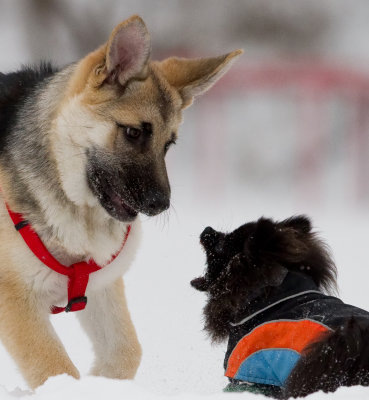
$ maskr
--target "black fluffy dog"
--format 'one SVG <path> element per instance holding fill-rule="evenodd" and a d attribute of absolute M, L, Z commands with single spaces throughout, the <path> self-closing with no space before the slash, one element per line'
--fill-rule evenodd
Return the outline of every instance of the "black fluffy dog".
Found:
<path fill-rule="evenodd" d="M 207 268 L 204 276 L 191 281 L 193 288 L 207 292 L 208 300 L 204 309 L 205 329 L 214 341 L 229 339 L 224 368 L 231 382 L 229 386 L 235 390 L 250 390 L 281 398 L 305 396 L 319 390 L 327 392 L 335 391 L 339 386 L 369 385 L 369 312 L 345 304 L 337 298 L 323 293 L 334 290 L 336 285 L 336 270 L 326 246 L 311 230 L 311 223 L 306 216 L 298 216 L 279 222 L 263 218 L 255 222 L 248 223 L 228 234 L 218 232 L 209 227 L 202 232 L 200 240 L 207 254 Z"/>

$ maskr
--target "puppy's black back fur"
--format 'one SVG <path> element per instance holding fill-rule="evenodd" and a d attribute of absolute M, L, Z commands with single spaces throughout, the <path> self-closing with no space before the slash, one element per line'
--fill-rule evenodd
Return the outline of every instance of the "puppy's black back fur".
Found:
<path fill-rule="evenodd" d="M 6 74 L 0 72 L 0 154 L 3 150 L 8 136 L 17 119 L 17 114 L 25 100 L 30 97 L 43 81 L 56 73 L 57 69 L 53 68 L 50 63 L 42 63 L 37 67 L 25 67 L 18 71 Z"/>

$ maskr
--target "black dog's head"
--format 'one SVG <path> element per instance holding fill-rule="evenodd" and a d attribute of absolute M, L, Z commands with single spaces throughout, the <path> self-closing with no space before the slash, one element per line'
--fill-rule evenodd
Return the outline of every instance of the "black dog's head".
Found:
<path fill-rule="evenodd" d="M 247 223 L 229 234 L 218 232 L 209 227 L 204 230 L 200 237 L 200 241 L 204 248 L 207 256 L 207 268 L 204 276 L 191 280 L 191 285 L 198 290 L 208 292 L 208 301 L 204 310 L 205 318 L 205 328 L 215 342 L 227 338 L 229 324 L 241 308 L 245 308 L 250 301 L 261 296 L 267 296 L 270 289 L 281 284 L 289 270 L 302 272 L 310 276 L 321 289 L 328 289 L 335 285 L 335 268 L 326 246 L 312 231 L 310 220 L 304 216 L 296 216 L 277 223 L 270 219 L 261 218 L 256 222 Z"/>

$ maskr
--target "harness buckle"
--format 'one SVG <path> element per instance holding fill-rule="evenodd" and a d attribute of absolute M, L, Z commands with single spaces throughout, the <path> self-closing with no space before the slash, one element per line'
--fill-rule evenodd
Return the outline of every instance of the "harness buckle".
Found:
<path fill-rule="evenodd" d="M 65 312 L 70 312 L 73 305 L 73 304 L 82 303 L 87 304 L 87 297 L 85 296 L 80 296 L 82 297 L 77 297 L 70 300 L 66 306 L 65 308 Z M 85 307 L 84 305 L 83 309 Z"/>

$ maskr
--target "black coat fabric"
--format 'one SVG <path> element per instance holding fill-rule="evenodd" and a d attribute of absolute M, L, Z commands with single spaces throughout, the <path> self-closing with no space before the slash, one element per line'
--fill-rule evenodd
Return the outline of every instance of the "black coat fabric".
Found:
<path fill-rule="evenodd" d="M 307 344 L 318 339 L 319 334 L 337 329 L 348 319 L 354 316 L 358 320 L 364 320 L 369 321 L 369 312 L 344 303 L 338 298 L 323 294 L 314 283 L 311 278 L 301 273 L 289 272 L 281 285 L 273 289 L 266 301 L 255 300 L 247 307 L 247 315 L 241 313 L 237 319 L 230 327 L 229 341 L 224 363 L 226 374 L 231 380 L 239 380 L 249 382 L 282 386 L 299 358 L 301 351 L 296 343 L 304 342 L 305 335 Z M 283 347 L 273 346 L 273 329 L 277 329 L 276 334 L 276 343 L 283 343 Z M 259 348 L 265 337 L 268 343 L 266 349 Z M 241 357 L 246 357 L 244 361 Z"/>

